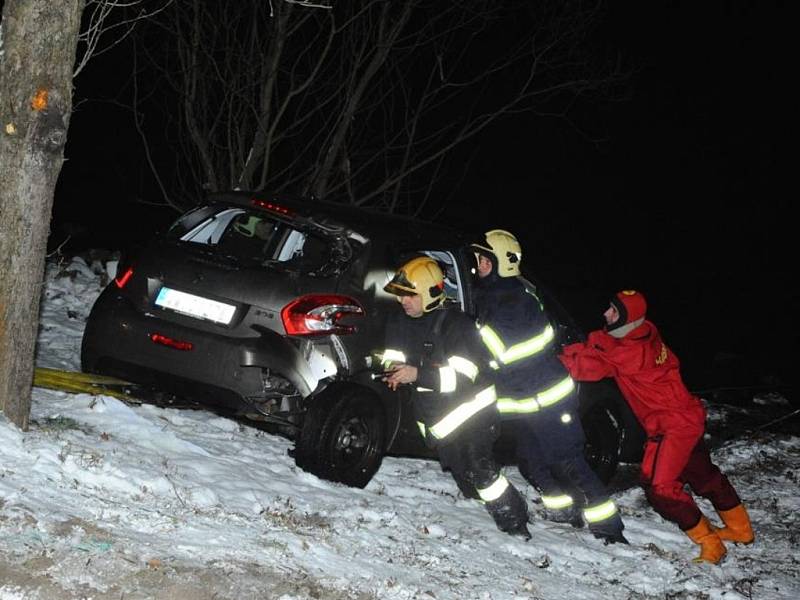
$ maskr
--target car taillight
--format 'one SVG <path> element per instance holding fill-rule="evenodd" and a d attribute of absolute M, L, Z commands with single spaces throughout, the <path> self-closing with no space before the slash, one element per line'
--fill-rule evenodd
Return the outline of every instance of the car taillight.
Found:
<path fill-rule="evenodd" d="M 182 351 L 189 351 L 193 350 L 193 344 L 190 342 L 178 340 L 169 337 L 158 333 L 151 333 L 149 336 L 152 342 Z"/>
<path fill-rule="evenodd" d="M 126 285 L 131 278 L 134 272 L 133 267 L 128 267 L 121 275 L 115 277 L 114 281 L 117 287 L 121 290 Z"/>
<path fill-rule="evenodd" d="M 291 210 L 281 205 L 266 201 L 255 198 L 251 199 L 251 204 L 275 213 L 287 216 L 294 216 L 295 213 Z"/>
<path fill-rule="evenodd" d="M 281 312 L 282 321 L 288 335 L 307 335 L 348 334 L 356 331 L 355 326 L 339 323 L 340 319 L 353 315 L 364 315 L 364 310 L 357 300 L 347 296 L 332 294 L 313 294 L 302 296 L 294 300 L 284 307 Z"/>

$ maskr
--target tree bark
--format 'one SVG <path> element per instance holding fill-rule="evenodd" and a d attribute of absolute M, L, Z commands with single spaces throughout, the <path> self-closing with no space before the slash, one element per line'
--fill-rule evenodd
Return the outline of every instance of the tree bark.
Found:
<path fill-rule="evenodd" d="M 48 0 L 44 3 L 25 0 L 6 0 L 0 25 L 0 181 L 0 407 L 7 418 L 23 430 L 28 427 L 40 298 L 54 190 L 64 159 L 64 148 L 72 105 L 72 82 L 81 15 L 86 0 Z"/>

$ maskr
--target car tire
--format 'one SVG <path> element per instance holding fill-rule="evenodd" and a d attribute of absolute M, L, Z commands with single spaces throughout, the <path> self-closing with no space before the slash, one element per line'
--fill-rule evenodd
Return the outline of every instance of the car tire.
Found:
<path fill-rule="evenodd" d="M 384 410 L 378 399 L 361 390 L 350 388 L 339 388 L 316 397 L 311 401 L 304 418 L 302 427 L 295 443 L 295 461 L 300 468 L 323 479 L 342 483 L 354 487 L 362 488 L 366 486 L 380 467 L 385 449 L 386 425 Z"/>
<path fill-rule="evenodd" d="M 615 415 L 613 409 L 605 402 L 599 402 L 587 410 L 581 417 L 586 439 L 584 453 L 589 465 L 604 483 L 608 483 L 614 475 L 618 467 L 622 438 L 622 431 L 619 418 Z"/>

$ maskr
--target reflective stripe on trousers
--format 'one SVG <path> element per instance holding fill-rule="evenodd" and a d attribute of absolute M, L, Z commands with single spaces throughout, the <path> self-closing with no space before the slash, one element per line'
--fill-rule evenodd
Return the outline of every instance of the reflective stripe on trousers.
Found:
<path fill-rule="evenodd" d="M 487 502 L 492 502 L 500 498 L 509 486 L 509 482 L 502 473 L 491 485 L 485 488 L 478 488 L 476 489 L 482 501 Z"/>
<path fill-rule="evenodd" d="M 617 509 L 615 504 L 612 500 L 608 500 L 592 507 L 588 507 L 583 510 L 584 518 L 590 526 L 594 523 L 600 522 L 612 517 L 617 514 Z"/>
<path fill-rule="evenodd" d="M 566 494 L 556 496 L 550 496 L 542 495 L 541 498 L 543 505 L 547 508 L 556 510 L 566 508 L 573 505 L 573 498 Z"/>

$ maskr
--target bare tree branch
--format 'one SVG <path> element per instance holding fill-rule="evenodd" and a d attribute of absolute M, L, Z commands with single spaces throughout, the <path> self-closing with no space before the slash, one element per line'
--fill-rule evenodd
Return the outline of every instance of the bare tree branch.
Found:
<path fill-rule="evenodd" d="M 86 0 L 86 5 L 84 11 L 84 19 L 89 21 L 78 35 L 79 53 L 73 73 L 73 77 L 77 76 L 85 67 L 91 58 L 104 54 L 124 41 L 132 32 L 138 22 L 156 16 L 168 7 L 175 0 L 163 0 L 160 5 L 149 9 L 144 8 L 145 0 Z M 101 38 L 107 42 L 106 46 L 100 47 Z M 132 16 L 125 17 L 121 16 L 131 14 L 131 9 L 136 9 Z M 152 7 L 152 0 L 147 5 Z M 115 21 L 112 17 L 119 17 Z"/>
<path fill-rule="evenodd" d="M 435 212 L 444 192 L 435 190 L 463 169 L 452 162 L 456 150 L 507 115 L 524 113 L 569 121 L 574 99 L 608 92 L 625 77 L 613 64 L 595 60 L 588 35 L 603 5 L 592 0 L 464 0 L 455 4 L 431 0 L 367 0 L 332 3 L 291 0 L 239 0 L 235 3 L 188 0 L 169 5 L 134 30 L 150 71 L 136 70 L 140 88 L 147 85 L 160 94 L 136 94 L 137 111 L 157 112 L 167 125 L 162 146 L 172 148 L 169 165 L 162 156 L 157 166 L 162 176 L 161 188 L 173 188 L 172 201 L 184 206 L 198 202 L 203 189 L 258 189 L 287 190 L 408 214 Z"/>

